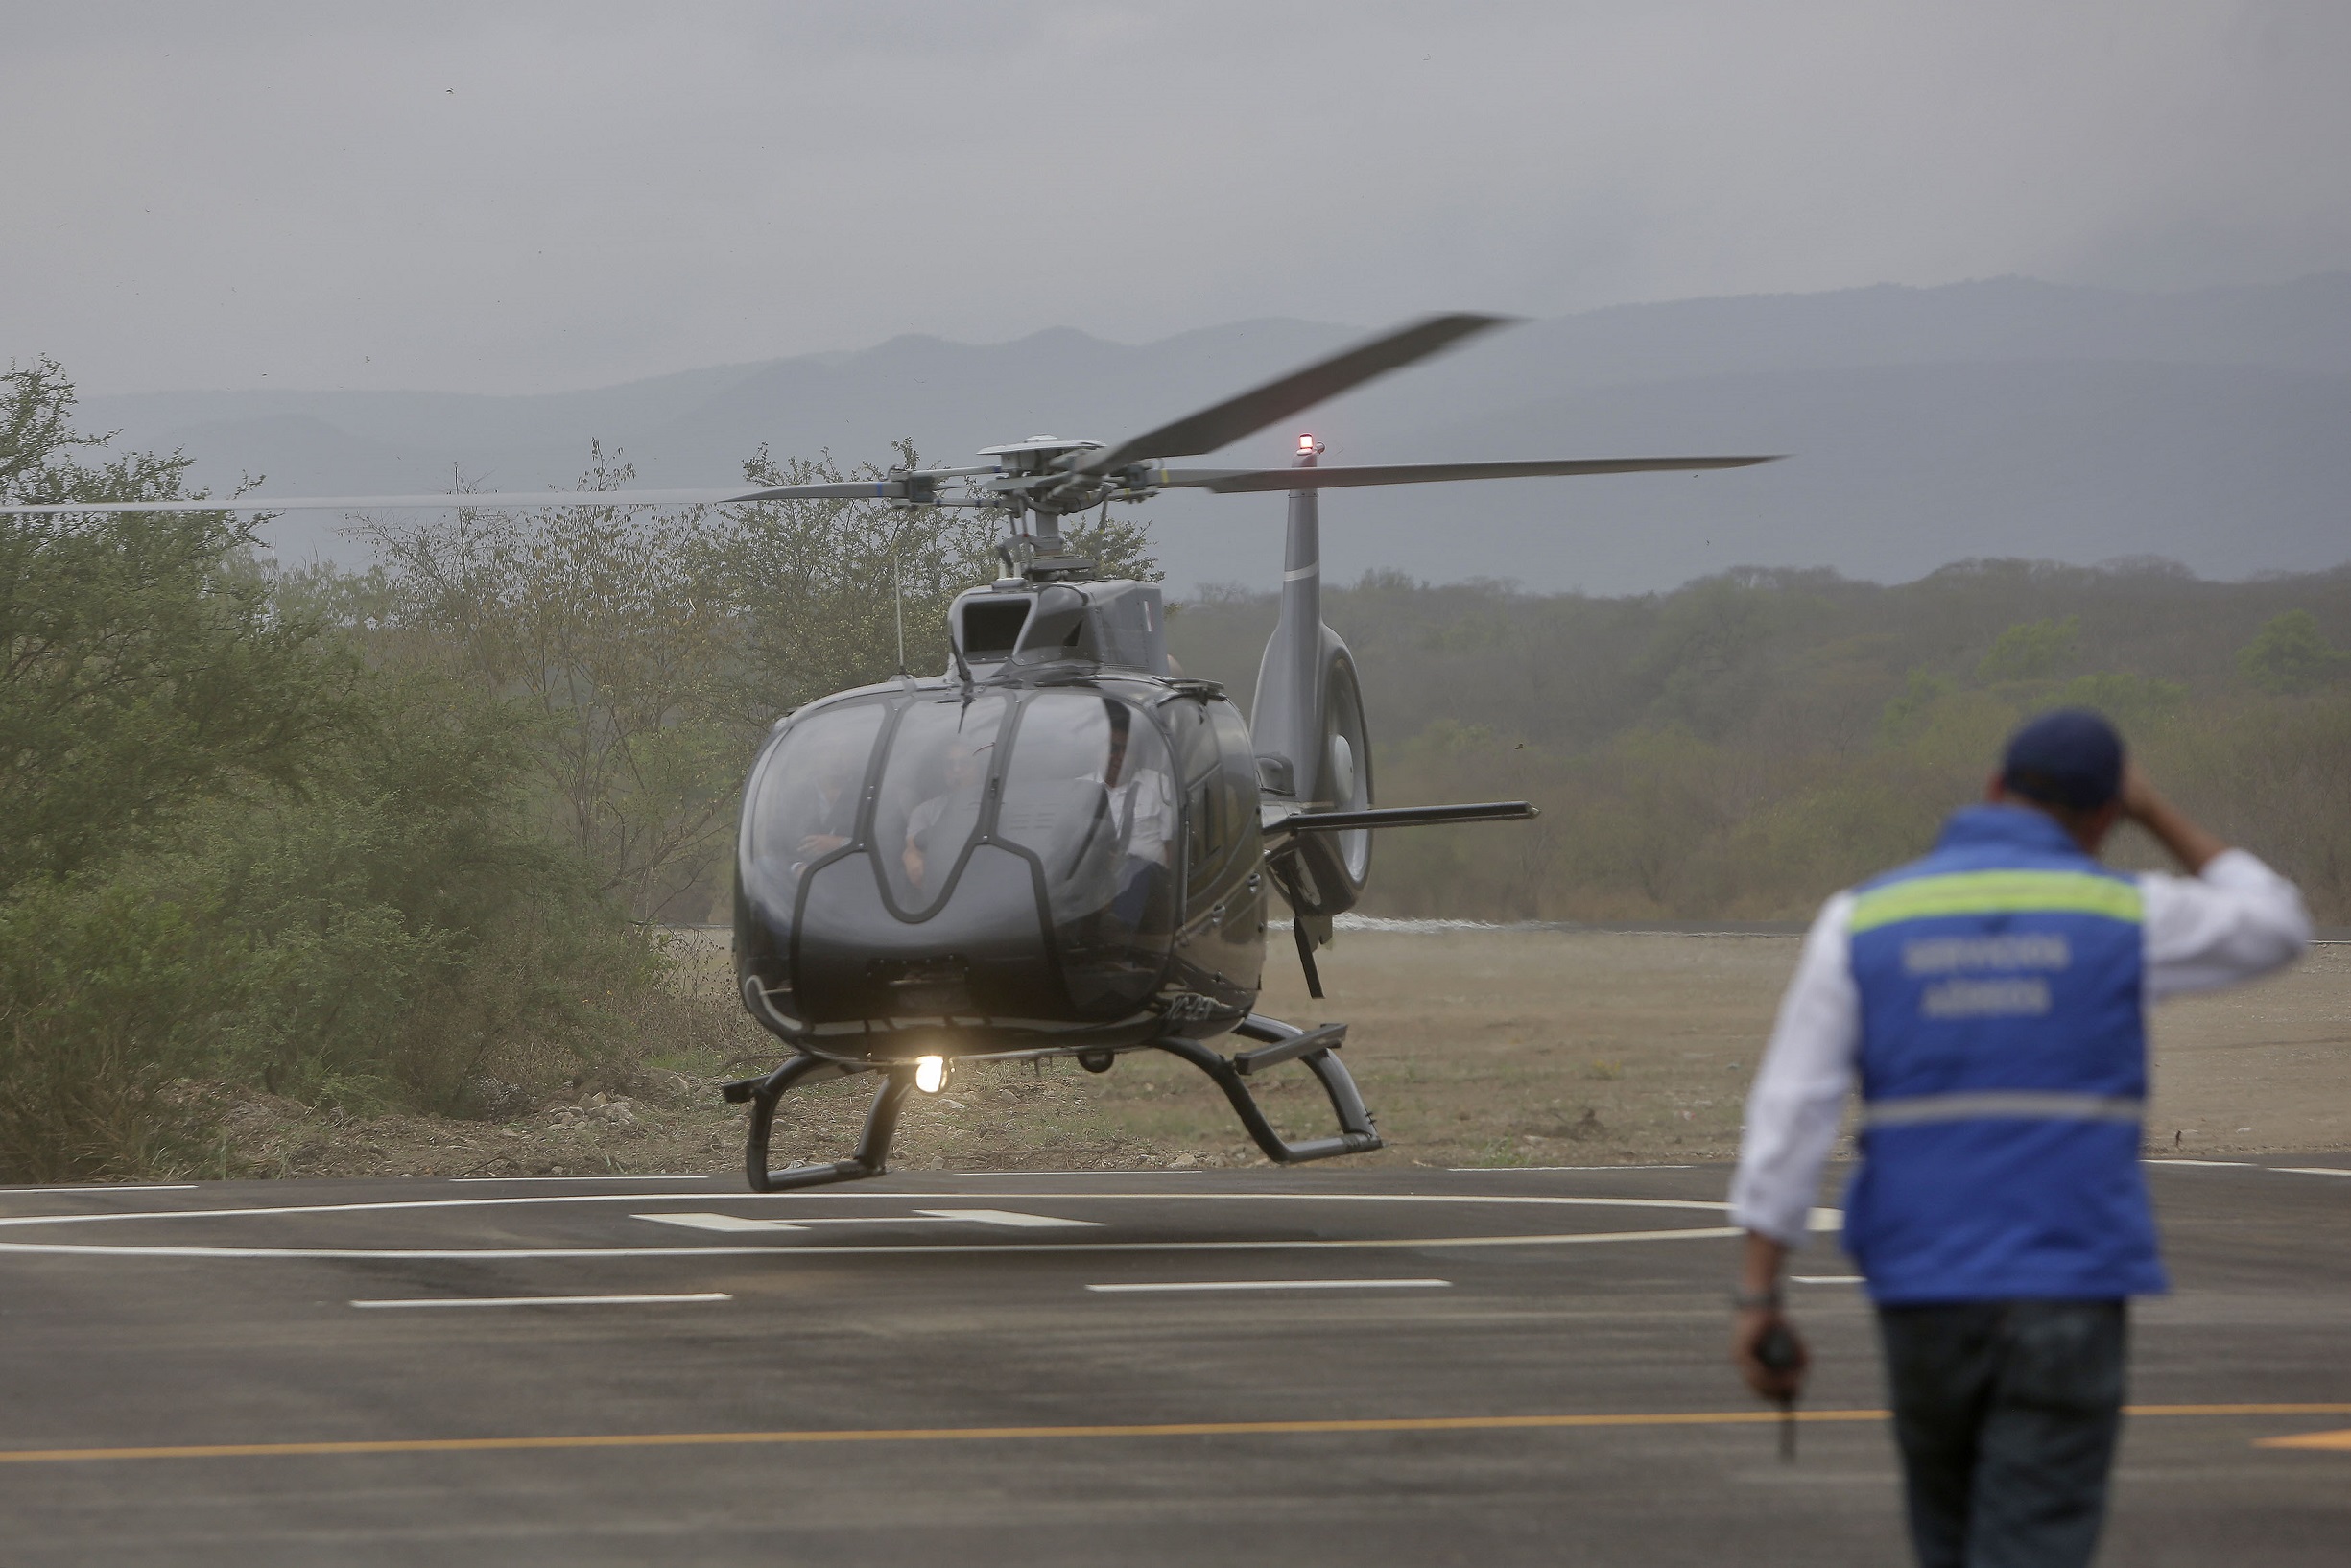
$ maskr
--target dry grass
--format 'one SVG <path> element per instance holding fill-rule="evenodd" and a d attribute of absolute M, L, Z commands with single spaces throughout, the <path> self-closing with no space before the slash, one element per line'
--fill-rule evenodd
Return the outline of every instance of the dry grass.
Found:
<path fill-rule="evenodd" d="M 1390 1147 L 1349 1163 L 1446 1166 L 1679 1162 L 1730 1157 L 1736 1150 L 1742 1103 L 1797 948 L 1795 938 L 1532 932 L 1418 934 L 1348 932 L 1322 962 L 1328 1001 L 1311 1002 L 1287 962 L 1270 968 L 1264 1010 L 1305 1023 L 1343 1017 L 1353 1025 L 1344 1052 Z M 498 1126 L 412 1117 L 352 1120 L 253 1095 L 227 1112 L 219 1174 L 365 1176 L 732 1172 L 741 1162 L 742 1111 L 717 1102 L 716 1081 L 773 1057 L 772 1047 L 730 1006 L 721 937 L 684 955 L 674 1014 L 645 1023 L 652 1055 L 629 1079 L 568 1095 Z M 2207 1156 L 2351 1148 L 2351 948 L 2320 948 L 2289 974 L 2242 991 L 2176 1003 L 2158 1013 L 2157 1086 L 2150 1142 Z M 1099 1078 L 1071 1064 L 966 1067 L 941 1096 L 910 1104 L 892 1159 L 898 1169 L 1044 1169 L 1248 1164 L 1260 1161 L 1212 1085 L 1175 1059 L 1138 1054 Z M 777 1154 L 829 1159 L 853 1146 L 869 1081 L 839 1081 L 800 1092 L 791 1136 L 779 1129 Z M 1308 1074 L 1293 1066 L 1273 1075 L 1260 1096 L 1294 1137 L 1326 1131 L 1329 1115 Z"/>

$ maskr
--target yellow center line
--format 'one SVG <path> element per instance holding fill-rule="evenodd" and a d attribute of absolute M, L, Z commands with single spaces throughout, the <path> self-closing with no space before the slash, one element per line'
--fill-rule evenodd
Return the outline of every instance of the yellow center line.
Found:
<path fill-rule="evenodd" d="M 1128 1424 L 874 1429 L 819 1429 L 754 1432 L 609 1434 L 22 1450 L 0 1450 L 0 1464 L 184 1459 L 268 1458 L 554 1450 L 1086 1438 L 1132 1438 L 1743 1425 L 1773 1423 L 1783 1418 L 1775 1410 L 1729 1412 L 1585 1414 Z M 2135 1416 L 2351 1414 L 2351 1403 L 2131 1406 L 2125 1413 Z M 1795 1418 L 1808 1424 L 1885 1421 L 1888 1412 L 1873 1409 L 1799 1410 Z"/>
<path fill-rule="evenodd" d="M 2351 1429 L 2347 1429 L 2283 1437 L 2258 1440 L 2254 1446 L 2265 1448 L 2351 1452 Z"/>
<path fill-rule="evenodd" d="M 2136 1416 L 2205 1416 L 2351 1414 L 2351 1403 L 2251 1403 L 2230 1404 L 2131 1405 L 2124 1407 L 2125 1414 Z"/>

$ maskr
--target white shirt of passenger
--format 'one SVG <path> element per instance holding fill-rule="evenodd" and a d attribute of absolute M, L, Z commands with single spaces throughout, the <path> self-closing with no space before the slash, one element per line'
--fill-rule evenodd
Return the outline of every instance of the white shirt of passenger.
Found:
<path fill-rule="evenodd" d="M 1090 782 L 1105 785 L 1109 793 L 1114 838 L 1131 855 L 1167 864 L 1170 844 L 1176 833 L 1177 809 L 1169 773 L 1152 767 L 1130 770 L 1118 784 L 1108 786 L 1101 773 L 1087 775 Z"/>

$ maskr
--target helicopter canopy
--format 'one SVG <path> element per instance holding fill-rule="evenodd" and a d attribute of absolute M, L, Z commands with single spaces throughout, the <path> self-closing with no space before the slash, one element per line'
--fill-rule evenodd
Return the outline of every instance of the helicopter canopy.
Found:
<path fill-rule="evenodd" d="M 904 945 L 946 942 L 985 906 L 997 932 L 1008 897 L 1036 911 L 1027 929 L 1050 931 L 1054 957 L 1035 951 L 1022 983 L 1033 986 L 1057 960 L 1071 1005 L 1136 1007 L 1156 983 L 1175 928 L 1180 789 L 1160 726 L 1148 710 L 1106 688 L 1064 686 L 1034 690 L 889 692 L 826 705 L 794 722 L 771 748 L 749 788 L 741 873 L 760 918 L 777 938 L 823 906 L 826 946 L 887 956 Z M 1030 1011 L 976 994 L 959 1012 Z M 972 974 L 974 992 L 986 990 L 985 975 Z"/>

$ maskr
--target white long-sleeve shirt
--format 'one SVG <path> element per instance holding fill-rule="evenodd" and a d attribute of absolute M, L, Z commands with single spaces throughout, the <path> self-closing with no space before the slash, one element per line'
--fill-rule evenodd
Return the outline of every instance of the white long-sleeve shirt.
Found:
<path fill-rule="evenodd" d="M 1794 1247 L 1801 1244 L 1822 1169 L 1858 1074 L 1861 1030 L 1860 1000 L 1850 965 L 1849 930 L 1854 895 L 1845 891 L 1829 899 L 1811 927 L 1747 1101 L 1741 1159 L 1730 1196 L 1732 1223 Z M 2248 852 L 2232 848 L 2214 858 L 2196 878 L 2150 873 L 2137 877 L 2143 899 L 2144 993 L 2149 1003 L 2176 994 L 2217 988 L 2261 975 L 2293 962 L 2310 942 L 2311 923 L 2297 888 Z"/>

